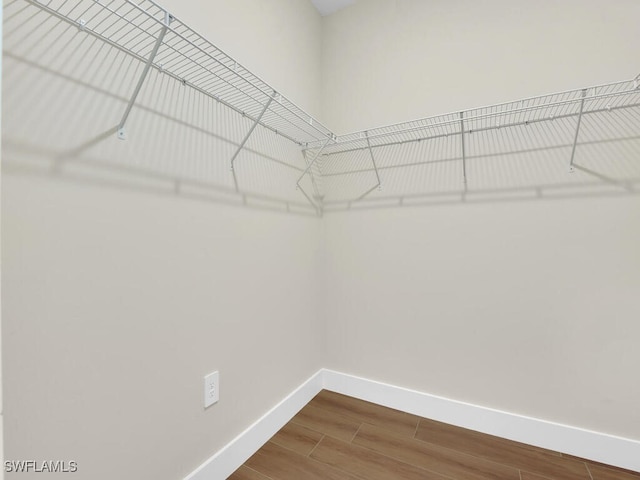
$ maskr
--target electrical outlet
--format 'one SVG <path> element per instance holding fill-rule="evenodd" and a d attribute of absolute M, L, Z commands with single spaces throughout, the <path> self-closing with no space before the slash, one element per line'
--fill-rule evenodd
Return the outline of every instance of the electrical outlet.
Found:
<path fill-rule="evenodd" d="M 206 408 L 218 402 L 219 398 L 219 373 L 220 372 L 216 371 L 204 377 L 204 407 Z"/>

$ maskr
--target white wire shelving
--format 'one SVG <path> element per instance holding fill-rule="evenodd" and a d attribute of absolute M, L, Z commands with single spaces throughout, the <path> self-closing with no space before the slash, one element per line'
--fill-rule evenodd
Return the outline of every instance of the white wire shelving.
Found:
<path fill-rule="evenodd" d="M 27 0 L 33 5 L 93 36 L 121 50 L 153 68 L 210 97 L 267 128 L 302 146 L 333 135 L 327 128 L 228 55 L 160 6 L 151 0 L 134 1 L 130 0 L 101 1 L 89 0 L 71 1 L 67 0 Z M 134 104 L 137 95 L 135 91 L 131 99 Z M 145 80 L 145 71 L 139 85 Z M 121 128 L 127 119 L 123 118 Z"/>
<path fill-rule="evenodd" d="M 633 79 L 508 102 L 370 129 L 337 136 L 334 142 L 324 147 L 318 142 L 307 146 L 313 152 L 321 151 L 318 160 L 326 189 L 324 193 L 324 206 L 331 209 L 339 205 L 348 208 L 372 194 L 379 199 L 384 197 L 373 190 L 386 190 L 387 176 L 396 200 L 402 202 L 409 192 L 402 191 L 417 166 L 445 161 L 455 163 L 461 187 L 448 189 L 463 196 L 469 191 L 474 179 L 470 171 L 471 164 L 478 171 L 477 159 L 511 154 L 510 163 L 520 154 L 535 151 L 552 151 L 564 173 L 586 172 L 584 168 L 576 163 L 580 157 L 577 152 L 580 146 L 618 142 L 635 142 L 634 149 L 628 157 L 634 157 L 640 167 L 640 74 Z M 343 183 L 332 188 L 330 183 L 340 176 L 364 180 L 350 188 Z M 397 181 L 398 175 L 387 175 L 388 170 L 406 169 L 404 181 Z M 592 177 L 598 177 L 597 172 L 589 171 Z M 613 180 L 600 174 L 599 179 Z M 558 158 L 558 150 L 564 150 Z"/>
<path fill-rule="evenodd" d="M 640 75 L 629 80 L 529 98 L 359 131 L 338 136 L 242 65 L 152 0 L 5 0 L 5 24 L 19 18 L 21 24 L 32 17 L 37 25 L 46 25 L 35 17 L 44 13 L 59 24 L 82 33 L 135 60 L 140 65 L 115 131 L 119 139 L 126 140 L 129 117 L 136 114 L 151 73 L 163 75 L 224 107 L 243 119 L 241 135 L 234 140 L 228 163 L 236 193 L 243 193 L 244 185 L 240 186 L 234 163 L 241 153 L 254 149 L 261 136 L 260 129 L 266 130 L 291 143 L 301 152 L 302 167 L 292 166 L 294 162 L 286 160 L 297 180 L 291 183 L 306 199 L 317 213 L 350 207 L 356 203 L 387 198 L 400 204 L 418 195 L 450 193 L 464 197 L 475 192 L 502 188 L 496 180 L 509 171 L 517 187 L 524 185 L 518 174 L 513 173 L 515 166 L 539 162 L 536 167 L 522 170 L 542 178 L 540 169 L 548 168 L 545 174 L 563 177 L 555 183 L 594 179 L 633 190 L 636 185 L 619 179 L 616 172 L 603 172 L 594 167 L 595 158 L 613 154 L 602 153 L 603 146 L 615 145 L 613 155 L 635 160 L 640 149 Z M 530 186 L 539 192 L 541 183 L 534 179 Z M 49 31 L 57 27 L 46 24 Z"/>

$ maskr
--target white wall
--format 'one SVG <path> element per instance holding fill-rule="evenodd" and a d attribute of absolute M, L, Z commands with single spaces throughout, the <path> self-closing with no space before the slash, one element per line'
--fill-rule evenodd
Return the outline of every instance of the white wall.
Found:
<path fill-rule="evenodd" d="M 544 0 L 534 2 L 503 0 L 476 1 L 472 0 L 366 0 L 323 19 L 323 119 L 338 134 L 521 98 L 632 78 L 640 72 L 636 56 L 632 54 L 640 36 L 636 27 L 640 11 L 640 6 L 635 0 L 566 0 L 562 1 Z"/>
<path fill-rule="evenodd" d="M 147 478 L 174 480 L 185 476 L 261 416 L 322 366 L 325 334 L 317 312 L 318 267 L 321 225 L 317 217 L 224 204 L 240 204 L 237 198 L 215 191 L 198 199 L 173 191 L 171 178 L 182 176 L 230 185 L 229 159 L 235 145 L 216 141 L 179 122 L 191 122 L 226 131 L 235 142 L 248 128 L 247 121 L 227 119 L 221 108 L 152 72 L 138 102 L 146 108 L 158 108 L 164 116 L 136 107 L 127 126 L 128 139 L 123 143 L 107 130 L 117 124 L 126 103 L 98 89 L 126 97 L 138 76 L 120 60 L 100 65 L 106 51 L 83 51 L 82 35 L 57 38 L 58 28 L 42 39 L 48 25 L 29 36 L 32 23 L 26 22 L 4 43 L 7 49 L 47 67 L 44 71 L 14 57 L 6 57 L 3 103 L 2 253 L 6 459 L 77 460 L 79 472 L 67 476 L 90 479 Z M 174 14 L 197 27 L 307 109 L 317 109 L 319 56 L 308 53 L 320 47 L 320 18 L 309 2 L 283 0 L 275 2 L 166 2 Z M 286 168 L 245 154 L 237 163 L 257 162 L 258 176 L 242 178 L 254 187 L 278 185 Z M 220 370 L 220 403 L 203 410 L 203 375 Z M 78 155 L 68 153 L 93 138 L 101 138 Z M 296 147 L 289 161 L 304 162 Z M 93 87 L 64 78 L 60 73 L 82 80 Z M 272 148 L 283 148 L 271 133 Z M 258 128 L 256 138 L 267 137 Z"/>
<path fill-rule="evenodd" d="M 0 295 L 0 465 L 4 465 L 4 436 L 2 398 L 3 400 L 2 389 L 3 382 L 2 379 L 2 355 L 1 351 L 2 325 L 2 315 L 1 308 L 2 300 Z M 2 50 L 2 27 L 3 23 L 2 20 L 3 14 L 0 10 L 0 50 Z M 2 117 L 2 97 L 0 94 L 0 129 L 1 131 Z M 1 92 L 2 72 L 2 58 L 0 58 L 0 90 Z M 1 171 L 0 173 L 0 208 L 1 206 Z M 4 478 L 4 468 L 0 473 L 0 480 Z M 1 152 L 2 140 L 0 137 L 0 162 L 1 160 Z M 0 292 L 1 290 L 1 270 L 0 272 Z M 0 248 L 2 242 L 0 236 Z M 1 258 L 0 260 L 0 266 L 1 264 Z"/>
<path fill-rule="evenodd" d="M 638 335 L 640 276 L 640 201 L 632 196 L 620 198 L 595 198 L 432 206 L 329 214 L 325 218 L 326 291 L 325 304 L 329 339 L 328 368 L 481 405 L 640 440 L 640 386 L 634 380 L 640 356 L 634 340 Z M 640 3 L 632 1 L 463 1 L 373 0 L 359 3 L 324 20 L 324 118 L 338 133 L 412 118 L 602 82 L 632 78 L 640 69 L 637 54 Z"/>
<path fill-rule="evenodd" d="M 616 199 L 421 208 L 328 215 L 324 220 L 226 205 L 227 196 L 215 194 L 200 202 L 175 194 L 165 176 L 130 179 L 136 167 L 167 176 L 180 173 L 228 181 L 228 145 L 213 148 L 191 130 L 144 110 L 133 111 L 127 142 L 119 143 L 111 136 L 82 152 L 83 163 L 58 155 L 102 133 L 120 118 L 123 102 L 12 59 L 4 90 L 2 209 L 3 331 L 7 458 L 77 460 L 86 478 L 180 478 L 225 444 L 321 366 L 512 411 L 640 439 L 636 409 L 640 397 L 632 369 L 639 359 L 630 342 L 637 334 L 639 274 L 637 200 Z M 482 2 L 362 1 L 322 22 L 310 3 L 296 0 L 216 2 L 165 2 L 169 9 L 313 114 L 319 112 L 336 133 L 496 101 L 633 76 L 638 14 L 636 2 Z M 202 408 L 202 376 L 216 368 L 221 371 L 221 403 L 204 412 Z M 162 98 L 163 78 L 153 73 L 140 101 L 149 108 Z M 281 191 L 280 170 L 269 166 L 250 185 Z M 167 85 L 193 120 L 199 100 Z M 122 72 L 112 69 L 92 79 L 103 88 Z M 129 92 L 136 73 L 126 69 L 119 94 Z M 106 163 L 109 172 L 85 181 L 87 171 Z M 177 105 L 162 105 L 162 112 L 178 118 Z M 59 62 L 61 70 L 75 65 Z"/>
<path fill-rule="evenodd" d="M 322 20 L 311 2 L 296 0 L 280 0 L 273 2 L 259 2 L 255 0 L 191 0 L 187 2 L 176 0 L 166 0 L 160 3 L 192 28 L 200 33 L 301 107 L 310 114 L 317 117 L 320 113 L 321 64 L 320 59 L 322 44 Z"/>

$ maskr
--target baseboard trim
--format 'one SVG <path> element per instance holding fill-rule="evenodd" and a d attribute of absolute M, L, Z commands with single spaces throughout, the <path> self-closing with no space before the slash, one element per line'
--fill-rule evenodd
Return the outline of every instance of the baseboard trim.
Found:
<path fill-rule="evenodd" d="M 323 370 L 320 370 L 306 381 L 223 448 L 207 460 L 183 480 L 217 480 L 226 479 L 279 430 L 303 407 L 316 395 L 323 389 Z"/>
<path fill-rule="evenodd" d="M 219 480 L 227 478 L 267 441 L 319 392 L 324 389 L 343 394 L 427 418 L 520 442 L 631 470 L 640 472 L 640 441 L 615 436 L 502 411 L 450 399 L 326 369 L 321 369 L 227 445 L 183 480 Z"/>
<path fill-rule="evenodd" d="M 325 389 L 427 418 L 536 446 L 619 467 L 640 472 L 640 441 L 620 437 L 529 417 L 453 400 L 330 370 L 324 370 L 322 376 Z"/>

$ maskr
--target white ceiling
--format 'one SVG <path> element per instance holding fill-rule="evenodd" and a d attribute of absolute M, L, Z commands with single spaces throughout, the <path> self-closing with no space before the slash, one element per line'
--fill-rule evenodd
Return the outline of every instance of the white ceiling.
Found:
<path fill-rule="evenodd" d="M 357 0 L 311 0 L 314 5 L 321 15 L 324 16 L 332 14 L 348 6 L 353 4 Z"/>

